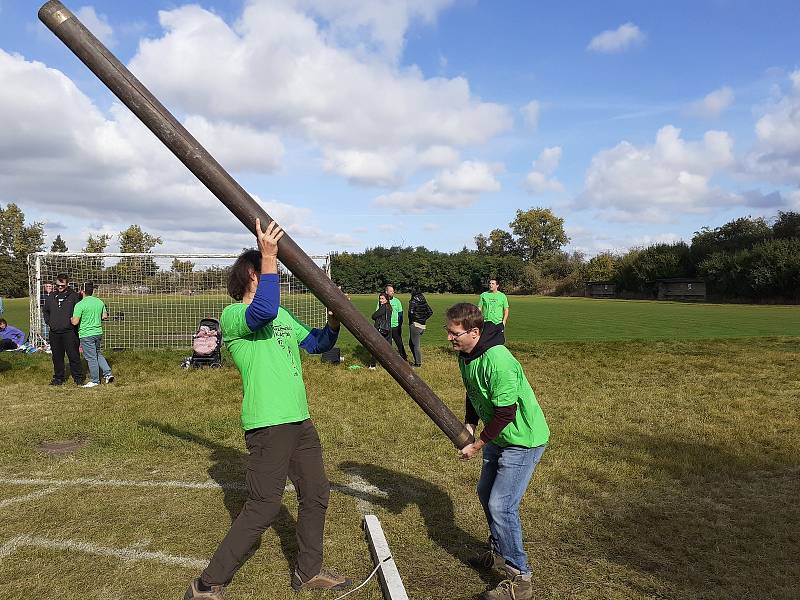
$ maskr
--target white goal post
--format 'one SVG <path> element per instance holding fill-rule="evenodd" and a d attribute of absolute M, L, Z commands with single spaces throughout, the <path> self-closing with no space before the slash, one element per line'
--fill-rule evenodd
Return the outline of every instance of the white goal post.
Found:
<path fill-rule="evenodd" d="M 192 336 L 203 318 L 219 319 L 222 309 L 233 301 L 227 294 L 228 273 L 238 254 L 80 253 L 38 252 L 28 255 L 29 300 L 30 304 L 30 342 L 40 348 L 47 344 L 48 329 L 42 315 L 45 285 L 54 284 L 58 274 L 65 273 L 76 292 L 84 281 L 94 281 L 94 295 L 106 302 L 110 320 L 104 322 L 103 346 L 110 349 L 162 348 L 191 347 Z M 322 327 L 327 320 L 325 306 L 279 262 L 281 304 L 311 327 Z M 330 255 L 310 257 L 330 278 Z"/>

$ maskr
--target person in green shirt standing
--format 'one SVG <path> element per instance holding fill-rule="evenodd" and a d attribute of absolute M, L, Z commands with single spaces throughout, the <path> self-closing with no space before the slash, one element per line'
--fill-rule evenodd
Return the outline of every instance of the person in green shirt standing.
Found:
<path fill-rule="evenodd" d="M 478 307 L 483 314 L 485 320 L 497 324 L 502 324 L 504 328 L 508 320 L 509 310 L 509 305 L 507 297 L 504 293 L 499 291 L 499 285 L 498 280 L 493 278 L 489 280 L 489 291 L 481 294 L 479 298 Z"/>
<path fill-rule="evenodd" d="M 393 341 L 397 348 L 399 354 L 403 360 L 408 360 L 407 353 L 402 340 L 403 308 L 401 301 L 394 296 L 395 290 L 392 284 L 385 285 L 385 292 L 390 302 L 392 308 L 390 336 L 390 344 Z M 375 310 L 381 307 L 378 305 Z"/>
<path fill-rule="evenodd" d="M 330 312 L 324 329 L 311 329 L 280 304 L 280 284 L 277 265 L 278 243 L 284 232 L 273 220 L 263 232 L 260 221 L 256 218 L 255 229 L 259 250 L 247 250 L 238 257 L 229 274 L 228 292 L 237 302 L 222 310 L 220 321 L 224 341 L 241 376 L 243 392 L 241 419 L 247 450 L 247 501 L 202 574 L 193 580 L 185 594 L 184 600 L 225 600 L 225 588 L 242 565 L 259 546 L 263 532 L 271 526 L 280 513 L 287 476 L 292 482 L 298 494 L 298 515 L 296 529 L 298 555 L 291 581 L 293 590 L 338 590 L 350 585 L 351 580 L 322 568 L 324 527 L 330 487 L 324 468 L 320 440 L 309 413 L 300 357 L 300 347 L 311 353 L 323 353 L 335 345 L 340 326 L 338 321 Z"/>
<path fill-rule="evenodd" d="M 91 281 L 85 281 L 82 286 L 81 291 L 82 299 L 75 304 L 70 322 L 78 327 L 78 335 L 83 353 L 88 365 L 90 378 L 82 387 L 87 388 L 97 387 L 100 383 L 100 375 L 101 369 L 104 382 L 108 384 L 114 381 L 112 370 L 102 352 L 102 338 L 103 332 L 102 321 L 108 319 L 106 307 L 103 301 L 93 296 L 95 284 Z"/>
<path fill-rule="evenodd" d="M 477 306 L 467 303 L 459 303 L 447 310 L 447 339 L 458 352 L 458 365 L 466 391 L 466 407 L 465 426 L 473 434 L 480 419 L 484 426 L 479 438 L 459 451 L 461 459 L 469 460 L 483 451 L 482 467 L 477 492 L 485 513 L 489 529 L 489 549 L 474 560 L 475 565 L 504 571 L 508 578 L 483 595 L 486 600 L 528 600 L 533 598 L 531 572 L 524 547 L 519 507 L 534 471 L 542 456 L 549 438 L 549 430 L 543 413 L 520 364 L 503 344 L 501 326 L 486 320 Z"/>

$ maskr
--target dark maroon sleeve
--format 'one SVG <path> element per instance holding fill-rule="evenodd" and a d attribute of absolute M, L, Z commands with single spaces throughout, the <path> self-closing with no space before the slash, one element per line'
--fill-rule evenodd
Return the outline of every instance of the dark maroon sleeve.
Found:
<path fill-rule="evenodd" d="M 514 420 L 517 408 L 516 403 L 508 406 L 496 407 L 493 418 L 484 428 L 479 437 L 487 444 L 497 437 L 506 426 Z"/>
<path fill-rule="evenodd" d="M 477 426 L 479 420 L 479 416 L 476 411 L 468 396 L 465 396 L 465 423 L 473 426 L 473 427 Z"/>

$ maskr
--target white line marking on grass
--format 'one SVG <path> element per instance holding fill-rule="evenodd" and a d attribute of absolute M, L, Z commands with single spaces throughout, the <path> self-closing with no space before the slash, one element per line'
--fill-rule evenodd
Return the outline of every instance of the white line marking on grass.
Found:
<path fill-rule="evenodd" d="M 389 498 L 387 492 L 375 486 L 356 474 L 351 473 L 349 476 L 349 482 L 345 485 L 339 485 L 333 486 L 336 490 L 355 498 L 356 508 L 362 516 L 375 512 L 375 508 L 365 497 Z"/>
<path fill-rule="evenodd" d="M 193 489 L 233 489 L 246 490 L 246 485 L 239 483 L 230 483 L 220 484 L 211 480 L 205 482 L 159 481 L 107 480 L 88 478 L 80 478 L 69 480 L 32 479 L 20 479 L 0 478 L 0 484 L 15 485 L 44 485 L 67 486 L 112 487 L 170 488 Z"/>
<path fill-rule="evenodd" d="M 140 550 L 136 548 L 111 548 L 74 540 L 54 539 L 37 536 L 22 535 L 11 539 L 0 547 L 0 558 L 7 556 L 16 550 L 26 546 L 57 550 L 73 551 L 108 557 L 118 558 L 124 561 L 152 561 L 164 564 L 181 566 L 194 569 L 204 569 L 209 561 L 187 557 L 170 555 L 162 552 L 151 552 Z"/>
<path fill-rule="evenodd" d="M 4 508 L 9 505 L 30 500 L 34 500 L 52 493 L 56 491 L 61 490 L 63 486 L 58 485 L 36 491 L 26 495 L 10 498 L 0 501 L 0 509 Z"/>

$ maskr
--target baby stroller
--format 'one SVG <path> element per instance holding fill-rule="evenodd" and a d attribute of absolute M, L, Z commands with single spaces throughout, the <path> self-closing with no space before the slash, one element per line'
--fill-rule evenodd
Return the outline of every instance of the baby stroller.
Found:
<path fill-rule="evenodd" d="M 218 320 L 211 318 L 204 318 L 199 321 L 198 329 L 192 337 L 192 355 L 184 359 L 181 365 L 182 368 L 187 369 L 194 367 L 199 367 L 208 366 L 212 368 L 218 368 L 222 365 L 221 352 L 222 334 Z"/>

